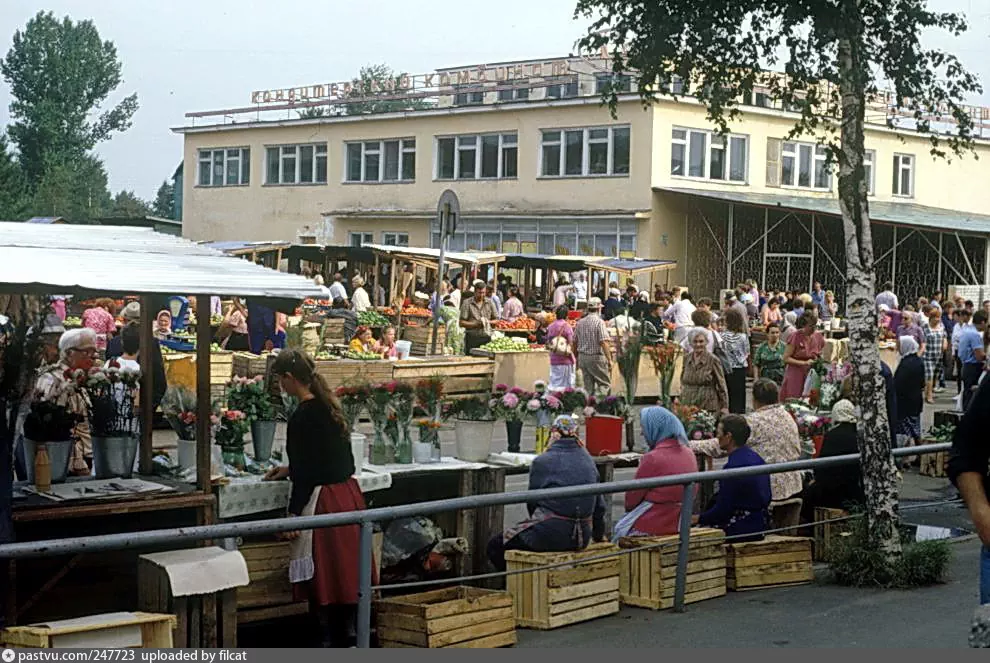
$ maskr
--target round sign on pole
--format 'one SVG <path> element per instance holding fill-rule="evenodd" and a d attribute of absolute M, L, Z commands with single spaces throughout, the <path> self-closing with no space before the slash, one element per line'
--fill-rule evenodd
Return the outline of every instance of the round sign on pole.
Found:
<path fill-rule="evenodd" d="M 443 191 L 439 198 L 437 212 L 437 219 L 440 226 L 447 236 L 452 236 L 455 232 L 460 213 L 460 206 L 458 197 L 454 191 L 448 189 Z"/>

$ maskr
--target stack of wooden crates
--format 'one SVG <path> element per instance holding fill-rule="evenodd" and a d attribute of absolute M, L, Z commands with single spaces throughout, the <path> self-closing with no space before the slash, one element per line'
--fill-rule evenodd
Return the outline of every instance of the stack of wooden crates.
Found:
<path fill-rule="evenodd" d="M 225 400 L 227 386 L 234 374 L 233 367 L 234 353 L 230 352 L 212 352 L 210 358 L 210 382 L 211 402 L 216 402 Z"/>
<path fill-rule="evenodd" d="M 626 537 L 619 540 L 619 547 L 636 551 L 622 556 L 620 591 L 622 603 L 629 605 L 657 610 L 673 608 L 678 554 L 680 546 L 679 534 L 656 537 Z M 688 561 L 684 600 L 686 604 L 726 595 L 726 566 L 725 537 L 723 530 L 710 528 L 692 528 L 690 532 Z"/>
<path fill-rule="evenodd" d="M 431 321 L 425 323 L 421 322 L 416 326 L 411 326 L 403 327 L 402 332 L 402 338 L 412 343 L 411 350 L 411 354 L 415 356 L 426 356 L 431 355 L 433 334 L 433 326 Z M 446 340 L 446 325 L 441 323 L 437 329 L 437 349 L 436 354 L 443 354 L 443 350 Z"/>

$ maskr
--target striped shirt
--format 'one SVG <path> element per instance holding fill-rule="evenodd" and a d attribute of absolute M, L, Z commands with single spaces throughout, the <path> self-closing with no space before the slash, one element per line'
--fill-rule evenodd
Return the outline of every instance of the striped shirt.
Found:
<path fill-rule="evenodd" d="M 608 334 L 605 323 L 598 313 L 591 313 L 577 322 L 574 332 L 574 340 L 576 352 L 580 355 L 602 355 L 601 343 L 608 339 Z"/>

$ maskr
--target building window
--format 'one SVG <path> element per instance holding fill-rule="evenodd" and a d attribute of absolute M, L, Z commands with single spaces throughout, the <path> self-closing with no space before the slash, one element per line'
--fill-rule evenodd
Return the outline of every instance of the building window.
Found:
<path fill-rule="evenodd" d="M 373 244 L 373 233 L 350 232 L 348 241 L 350 246 L 355 248 L 363 246 L 365 244 Z"/>
<path fill-rule="evenodd" d="M 679 128 L 673 128 L 671 143 L 671 175 L 722 181 L 747 182 L 748 144 L 748 137 L 740 135 L 723 136 L 709 131 Z"/>
<path fill-rule="evenodd" d="M 893 164 L 893 183 L 892 192 L 894 196 L 912 197 L 914 190 L 914 155 L 895 154 Z"/>
<path fill-rule="evenodd" d="M 822 190 L 831 190 L 831 173 L 827 163 L 827 155 L 824 147 L 808 143 L 784 142 L 782 147 L 781 166 L 781 186 Z"/>
<path fill-rule="evenodd" d="M 415 138 L 390 140 L 346 143 L 346 182 L 409 182 L 415 180 Z"/>
<path fill-rule="evenodd" d="M 864 159 L 863 163 L 865 172 L 865 178 L 867 183 L 868 195 L 873 195 L 875 192 L 875 174 L 874 165 L 876 161 L 876 154 L 875 150 L 866 150 L 864 154 Z"/>
<path fill-rule="evenodd" d="M 402 232 L 382 232 L 382 244 L 386 246 L 392 246 L 409 247 L 409 238 L 408 233 Z"/>
<path fill-rule="evenodd" d="M 327 183 L 327 147 L 325 142 L 317 144 L 272 146 L 266 148 L 267 171 L 266 185 L 323 184 Z"/>
<path fill-rule="evenodd" d="M 455 90 L 454 101 L 455 105 L 476 105 L 484 103 L 484 91 L 478 90 L 467 92 L 458 92 L 457 90 L 464 88 L 466 86 L 455 86 Z"/>
<path fill-rule="evenodd" d="M 610 87 L 618 94 L 631 92 L 631 76 L 624 74 L 617 75 L 613 73 L 599 73 L 595 75 L 596 87 L 596 94 L 600 94 Z"/>
<path fill-rule="evenodd" d="M 636 256 L 637 234 L 636 221 L 584 221 L 577 223 L 562 221 L 520 221 L 496 220 L 483 222 L 465 221 L 458 225 L 457 231 L 450 239 L 449 250 L 455 251 L 474 250 L 500 250 L 504 252 L 552 255 L 587 255 L 610 257 L 632 258 Z M 437 249 L 442 241 L 435 220 L 431 226 L 431 245 Z"/>
<path fill-rule="evenodd" d="M 451 179 L 500 179 L 517 177 L 518 146 L 516 132 L 515 133 L 493 134 L 441 137 L 436 139 L 436 167 L 435 178 L 440 180 Z"/>
<path fill-rule="evenodd" d="M 213 186 L 233 186 L 249 184 L 250 174 L 250 148 L 224 148 L 199 150 L 199 160 L 198 185 L 206 187 Z"/>
<path fill-rule="evenodd" d="M 577 76 L 572 76 L 565 82 L 547 86 L 546 98 L 554 99 L 578 97 L 578 81 Z"/>
<path fill-rule="evenodd" d="M 529 99 L 530 88 L 516 88 L 514 89 L 502 89 L 498 91 L 498 101 L 502 102 L 507 101 L 525 100 Z"/>
<path fill-rule="evenodd" d="M 541 147 L 541 162 L 540 173 L 544 177 L 611 175 L 624 176 L 629 174 L 630 162 L 630 130 L 628 126 L 621 127 L 601 127 L 578 129 L 554 130 L 542 130 Z"/>

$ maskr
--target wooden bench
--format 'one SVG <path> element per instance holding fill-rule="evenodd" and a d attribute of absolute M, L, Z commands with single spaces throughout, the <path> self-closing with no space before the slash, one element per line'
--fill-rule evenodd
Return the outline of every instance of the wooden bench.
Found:
<path fill-rule="evenodd" d="M 516 625 L 523 627 L 548 630 L 617 613 L 619 609 L 620 558 L 616 556 L 596 560 L 591 558 L 619 551 L 618 546 L 608 543 L 596 543 L 579 552 L 541 553 L 509 550 L 505 554 L 508 572 L 518 571 L 567 562 L 567 566 L 514 574 L 507 577 L 508 592 L 513 596 Z"/>
<path fill-rule="evenodd" d="M 510 646 L 516 643 L 516 636 L 512 596 L 506 592 L 460 586 L 381 600 L 375 603 L 377 615 L 377 630 L 380 646 L 387 648 L 490 648 Z"/>
<path fill-rule="evenodd" d="M 809 583 L 814 579 L 811 538 L 769 535 L 762 541 L 727 544 L 727 586 L 729 590 L 739 591 Z"/>
<path fill-rule="evenodd" d="M 619 540 L 619 547 L 635 550 L 621 557 L 620 597 L 623 604 L 657 610 L 672 608 L 674 604 L 678 551 L 680 546 L 679 535 L 656 537 L 626 537 Z M 685 604 L 726 595 L 726 569 L 725 536 L 723 530 L 708 528 L 693 528 L 690 533 L 688 562 L 685 591 Z"/>
<path fill-rule="evenodd" d="M 839 537 L 848 536 L 851 521 L 847 520 L 836 522 L 826 522 L 833 519 L 846 517 L 850 515 L 846 510 L 822 507 L 815 507 L 814 512 L 813 532 L 814 538 L 814 561 L 828 562 L 830 553 Z"/>

